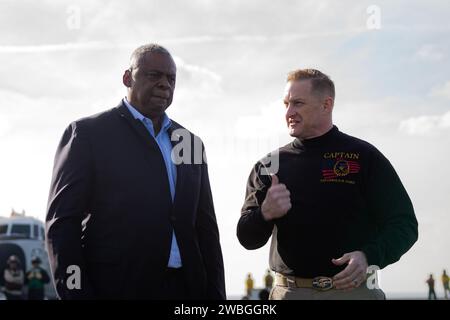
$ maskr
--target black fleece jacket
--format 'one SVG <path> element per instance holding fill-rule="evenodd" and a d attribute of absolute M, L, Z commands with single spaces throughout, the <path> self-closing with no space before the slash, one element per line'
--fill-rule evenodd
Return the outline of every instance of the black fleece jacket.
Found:
<path fill-rule="evenodd" d="M 340 132 L 335 125 L 329 132 L 317 138 L 302 140 L 296 139 L 291 143 L 279 149 L 279 168 L 277 173 L 280 183 L 284 183 L 291 194 L 292 207 L 284 217 L 268 221 L 263 220 L 261 206 L 271 182 L 270 173 L 277 164 L 273 153 L 257 163 L 251 172 L 248 181 L 245 201 L 237 228 L 237 235 L 240 242 L 246 249 L 256 249 L 262 247 L 272 235 L 270 262 L 271 269 L 277 272 L 301 277 L 334 276 L 346 266 L 337 267 L 331 262 L 332 258 L 339 258 L 345 253 L 358 250 L 365 252 L 369 265 L 377 265 L 380 269 L 397 261 L 418 239 L 418 226 L 411 201 L 397 174 L 388 160 L 371 144 Z"/>

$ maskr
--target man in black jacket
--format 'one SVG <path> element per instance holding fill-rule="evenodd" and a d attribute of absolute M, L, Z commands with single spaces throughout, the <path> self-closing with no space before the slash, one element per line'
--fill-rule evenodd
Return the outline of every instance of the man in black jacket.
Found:
<path fill-rule="evenodd" d="M 256 164 L 253 169 L 248 180 L 246 197 L 237 228 L 237 235 L 242 245 L 248 249 L 261 248 L 272 235 L 270 268 L 276 272 L 275 286 L 271 293 L 271 299 L 384 299 L 384 293 L 377 287 L 376 278 L 368 270 L 377 270 L 397 261 L 416 242 L 418 235 L 417 222 L 411 202 L 406 191 L 391 164 L 375 147 L 364 141 L 342 133 L 332 122 L 335 91 L 334 84 L 329 77 L 317 70 L 307 69 L 289 72 L 284 102 L 286 109 L 285 116 L 290 135 L 295 138 L 293 142 L 279 149 Z"/>
<path fill-rule="evenodd" d="M 130 68 L 123 74 L 123 83 L 127 88 L 128 94 L 116 108 L 73 122 L 64 133 L 56 153 L 47 214 L 47 242 L 53 275 L 59 297 L 63 299 L 225 299 L 224 269 L 218 231 L 203 146 L 200 139 L 166 116 L 165 111 L 172 102 L 176 76 L 176 66 L 169 52 L 159 45 L 151 44 L 138 47 L 132 54 Z"/>

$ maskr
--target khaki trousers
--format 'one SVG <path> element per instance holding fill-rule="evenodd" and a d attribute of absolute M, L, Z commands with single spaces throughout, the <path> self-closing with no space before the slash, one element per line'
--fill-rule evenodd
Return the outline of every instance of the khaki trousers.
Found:
<path fill-rule="evenodd" d="M 310 288 L 287 287 L 276 285 L 271 291 L 269 298 L 269 300 L 385 300 L 385 293 L 380 289 L 368 289 L 365 283 L 363 283 L 358 288 L 348 291 L 333 289 L 326 291 L 320 291 Z"/>

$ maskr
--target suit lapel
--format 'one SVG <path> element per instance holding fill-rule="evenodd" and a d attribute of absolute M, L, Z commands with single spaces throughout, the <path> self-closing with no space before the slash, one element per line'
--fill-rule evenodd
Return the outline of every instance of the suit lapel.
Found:
<path fill-rule="evenodd" d="M 166 178 L 166 181 L 162 181 L 161 185 L 168 189 L 168 194 L 168 201 L 172 204 L 172 199 L 170 193 L 170 188 L 164 159 L 160 149 L 157 143 L 154 139 L 150 134 L 144 124 L 139 120 L 135 119 L 123 102 L 121 102 L 116 109 L 115 109 L 119 117 L 123 119 L 131 128 L 133 132 L 137 135 L 139 140 L 143 143 L 147 152 L 145 153 L 149 158 L 150 163 L 153 164 L 152 169 L 155 170 L 162 170 Z M 159 157 L 159 161 L 152 161 L 153 157 Z M 177 168 L 177 175 L 182 173 L 179 173 Z"/>
<path fill-rule="evenodd" d="M 151 149 L 149 150 L 155 150 L 159 152 L 159 148 L 155 140 L 151 136 L 147 129 L 141 121 L 134 118 L 126 106 L 121 102 L 116 109 L 120 117 L 124 119 L 140 139 L 142 141 Z"/>
<path fill-rule="evenodd" d="M 136 134 L 139 138 L 144 143 L 149 147 L 157 152 L 161 156 L 161 160 L 164 165 L 164 160 L 157 144 L 154 140 L 150 135 L 148 131 L 145 127 L 140 121 L 135 119 L 129 111 L 127 107 L 121 102 L 116 109 L 119 116 L 124 119 Z M 183 190 L 188 187 L 189 182 L 187 178 L 188 165 L 184 163 L 176 165 L 177 176 L 176 180 L 174 204 L 174 209 L 180 206 L 183 199 Z M 172 121 L 172 124 L 168 131 L 172 146 L 173 147 L 181 141 L 176 141 L 172 139 L 173 132 L 177 129 L 184 129 L 174 121 Z"/>

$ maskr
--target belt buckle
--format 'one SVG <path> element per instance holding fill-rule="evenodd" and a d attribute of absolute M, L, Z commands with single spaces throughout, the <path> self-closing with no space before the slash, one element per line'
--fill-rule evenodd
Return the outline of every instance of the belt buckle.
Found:
<path fill-rule="evenodd" d="M 324 277 L 320 276 L 322 277 L 317 277 L 313 278 L 312 283 L 312 287 L 317 290 L 321 291 L 325 291 L 329 290 L 333 288 L 333 282 L 332 278 L 326 277 Z"/>
<path fill-rule="evenodd" d="M 297 286 L 295 279 L 289 278 L 291 277 L 285 277 L 286 281 L 287 287 L 294 288 L 298 287 Z"/>

